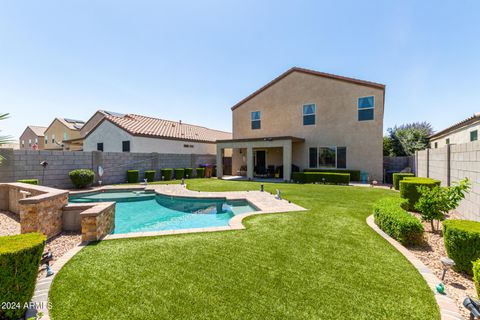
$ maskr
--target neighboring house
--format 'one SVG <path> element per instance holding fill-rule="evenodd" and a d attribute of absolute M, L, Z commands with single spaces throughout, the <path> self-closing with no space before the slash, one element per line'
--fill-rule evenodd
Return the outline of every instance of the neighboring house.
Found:
<path fill-rule="evenodd" d="M 96 126 L 91 129 L 84 139 L 83 151 L 130 152 L 148 153 L 150 152 L 184 154 L 216 154 L 216 149 L 215 140 L 228 139 L 232 137 L 231 133 L 183 123 L 133 114 L 119 115 L 121 114 L 107 114 Z"/>
<path fill-rule="evenodd" d="M 318 169 L 357 169 L 365 172 L 373 179 L 381 181 L 383 177 L 383 124 L 385 85 L 299 68 L 292 68 L 232 107 L 233 129 L 233 140 L 217 141 L 217 175 L 222 177 L 223 171 L 221 161 L 225 149 L 233 148 L 232 173 L 237 174 L 245 173 L 248 178 L 280 171 L 285 180 L 290 180 L 292 164 L 301 170 L 309 168 Z"/>
<path fill-rule="evenodd" d="M 80 130 L 84 124 L 84 121 L 65 118 L 58 118 L 57 116 L 45 131 L 44 140 L 44 148 L 47 150 L 66 150 L 75 151 L 82 150 L 81 146 L 73 145 L 68 144 L 67 142 L 75 139 L 80 138 Z"/>
<path fill-rule="evenodd" d="M 42 126 L 35 126 L 31 125 L 26 127 L 26 128 L 22 134 L 19 139 L 19 148 L 22 150 L 44 150 L 44 133 L 47 128 Z"/>
<path fill-rule="evenodd" d="M 477 113 L 472 116 L 445 129 L 437 132 L 430 136 L 430 148 L 439 148 L 449 144 L 461 144 L 473 141 L 477 141 L 480 129 L 480 113 Z"/>

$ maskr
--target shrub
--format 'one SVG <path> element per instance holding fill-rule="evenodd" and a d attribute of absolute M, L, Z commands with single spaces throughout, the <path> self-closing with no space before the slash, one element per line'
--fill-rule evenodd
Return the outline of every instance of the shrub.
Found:
<path fill-rule="evenodd" d="M 148 170 L 144 171 L 144 178 L 147 179 L 147 182 L 153 182 L 155 180 L 155 176 L 156 172 L 155 170 Z"/>
<path fill-rule="evenodd" d="M 465 220 L 448 220 L 443 222 L 443 231 L 445 247 L 448 255 L 451 259 L 455 261 L 456 269 L 469 274 L 473 274 L 472 263 L 480 258 L 480 222 Z"/>
<path fill-rule="evenodd" d="M 135 183 L 139 182 L 139 170 L 127 170 L 127 182 L 130 183 Z"/>
<path fill-rule="evenodd" d="M 25 183 L 27 184 L 38 185 L 39 183 L 38 179 L 20 179 L 22 180 L 17 180 L 17 182 Z"/>
<path fill-rule="evenodd" d="M 374 203 L 374 219 L 379 228 L 403 244 L 415 244 L 421 241 L 424 230 L 423 226 L 419 220 L 401 208 L 408 200 L 397 198 L 383 198 Z"/>
<path fill-rule="evenodd" d="M 199 178 L 204 178 L 205 174 L 205 168 L 196 168 L 196 177 Z"/>
<path fill-rule="evenodd" d="M 69 176 L 73 184 L 76 188 L 83 188 L 88 186 L 92 184 L 94 180 L 95 174 L 92 170 L 86 169 L 77 169 L 69 172 Z"/>
<path fill-rule="evenodd" d="M 187 168 L 183 169 L 186 171 L 184 173 L 185 177 L 186 178 L 192 178 L 193 176 L 193 168 Z"/>
<path fill-rule="evenodd" d="M 350 173 L 344 173 L 322 172 L 293 172 L 292 175 L 292 179 L 294 182 L 305 183 L 314 183 L 316 182 L 336 184 L 348 184 L 350 180 Z"/>
<path fill-rule="evenodd" d="M 175 175 L 175 179 L 180 179 L 184 178 L 184 172 L 185 172 L 183 168 L 176 168 L 178 169 L 174 169 Z"/>
<path fill-rule="evenodd" d="M 473 272 L 473 278 L 477 293 L 477 297 L 480 297 L 480 258 L 479 260 L 474 261 L 472 270 Z"/>
<path fill-rule="evenodd" d="M 399 182 L 405 178 L 406 177 L 414 177 L 416 176 L 412 173 L 393 173 L 393 185 L 395 190 L 399 190 Z"/>
<path fill-rule="evenodd" d="M 163 178 L 164 181 L 168 181 L 172 179 L 173 173 L 173 169 L 169 168 L 163 168 L 165 169 L 161 169 L 161 174 Z"/>
<path fill-rule="evenodd" d="M 409 201 L 405 205 L 405 209 L 412 211 L 415 209 L 415 205 L 420 197 L 420 193 L 417 188 L 423 186 L 427 187 L 432 188 L 440 185 L 440 181 L 428 178 L 409 177 L 405 177 L 399 182 L 400 188 L 400 196 Z"/>
<path fill-rule="evenodd" d="M 349 173 L 350 175 L 350 181 L 361 181 L 361 172 L 360 170 L 356 170 L 336 169 L 304 169 L 304 172 L 315 172 L 334 173 Z"/>
<path fill-rule="evenodd" d="M 20 235 L 0 237 L 0 303 L 9 302 L 19 303 L 20 308 L 10 309 L 0 308 L 0 319 L 17 319 L 22 317 L 27 310 L 22 307 L 30 301 L 33 295 L 40 261 L 44 248 L 46 237 L 38 233 L 29 233 Z"/>

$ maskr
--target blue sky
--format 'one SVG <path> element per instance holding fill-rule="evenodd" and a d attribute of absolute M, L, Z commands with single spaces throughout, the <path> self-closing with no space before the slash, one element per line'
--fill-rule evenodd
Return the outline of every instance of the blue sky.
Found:
<path fill-rule="evenodd" d="M 48 125 L 55 116 L 87 120 L 97 109 L 148 115 L 226 130 L 231 130 L 231 106 L 290 67 L 296 66 L 383 83 L 387 85 L 385 112 L 385 128 L 412 121 L 429 121 L 438 130 L 480 111 L 480 1 L 208 1 L 27 1 L 0 1 L 0 112 L 10 112 L 11 118 L 0 123 L 1 131 L 17 138 L 28 124 Z"/>

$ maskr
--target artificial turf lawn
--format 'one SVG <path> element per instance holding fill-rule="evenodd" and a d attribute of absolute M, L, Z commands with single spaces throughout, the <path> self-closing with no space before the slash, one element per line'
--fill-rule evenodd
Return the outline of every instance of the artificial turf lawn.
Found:
<path fill-rule="evenodd" d="M 366 225 L 365 218 L 372 213 L 372 202 L 382 197 L 399 195 L 389 190 L 341 186 L 274 184 L 265 183 L 266 190 L 272 192 L 278 188 L 286 198 L 310 210 L 309 211 L 261 215 L 245 219 L 246 230 L 103 241 L 85 248 L 68 262 L 55 278 L 49 295 L 53 306 L 51 313 L 54 320 L 69 319 L 439 319 L 439 313 L 432 293 L 420 275 L 401 254 Z M 260 183 L 223 181 L 211 179 L 187 180 L 190 189 L 206 191 L 258 190 Z"/>

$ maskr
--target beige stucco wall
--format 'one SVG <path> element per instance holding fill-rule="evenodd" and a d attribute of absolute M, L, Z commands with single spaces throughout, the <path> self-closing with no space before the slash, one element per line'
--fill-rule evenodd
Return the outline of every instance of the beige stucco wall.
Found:
<path fill-rule="evenodd" d="M 67 127 L 61 122 L 58 120 L 56 118 L 45 132 L 45 137 L 48 138 L 48 143 L 43 146 L 47 150 L 62 150 L 62 142 L 64 137 L 64 133 L 67 133 L 67 140 L 73 139 L 80 138 L 80 130 L 73 130 Z M 72 146 L 71 151 L 81 150 L 82 146 Z M 52 143 L 52 137 L 53 133 L 55 136 L 55 141 L 59 143 Z"/>
<path fill-rule="evenodd" d="M 233 139 L 256 138 L 282 136 L 293 136 L 306 139 L 304 143 L 294 143 L 292 147 L 293 153 L 293 163 L 303 169 L 308 167 L 308 151 L 309 147 L 334 146 L 347 146 L 347 168 L 367 171 L 373 179 L 381 180 L 383 176 L 383 137 L 384 91 L 380 89 L 299 72 L 293 72 L 275 84 L 233 110 Z M 357 102 L 359 97 L 374 96 L 375 100 L 374 121 L 358 121 L 358 113 Z M 303 126 L 303 104 L 316 103 L 316 125 Z M 251 130 L 251 115 L 252 111 L 261 111 L 261 130 Z M 239 163 L 239 159 L 234 159 L 233 164 Z M 234 158 L 238 157 L 238 153 L 234 153 Z"/>
<path fill-rule="evenodd" d="M 29 141 L 30 139 L 32 145 L 35 143 L 36 139 L 37 139 L 38 150 L 43 150 L 44 148 L 44 137 L 42 136 L 37 136 L 30 128 L 26 128 L 26 129 L 19 139 L 19 148 L 23 150 L 32 150 L 31 146 L 29 146 Z M 24 145 L 22 148 L 22 141 L 24 141 Z"/>
<path fill-rule="evenodd" d="M 446 144 L 446 139 L 450 139 L 450 144 L 461 144 L 470 142 L 470 132 L 477 130 L 480 135 L 480 120 L 478 122 L 451 132 L 445 135 L 430 140 L 431 148 L 435 148 L 435 142 L 438 148 L 444 147 Z"/>
<path fill-rule="evenodd" d="M 85 137 L 91 129 L 93 129 L 105 116 L 102 112 L 98 111 L 85 123 L 85 125 L 81 128 L 80 133 L 81 137 Z"/>

